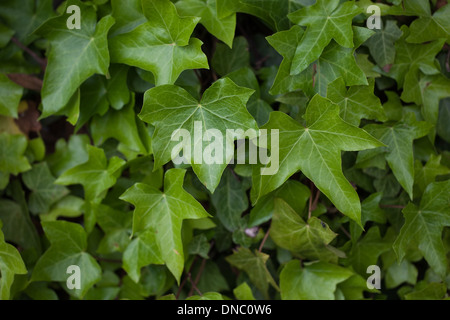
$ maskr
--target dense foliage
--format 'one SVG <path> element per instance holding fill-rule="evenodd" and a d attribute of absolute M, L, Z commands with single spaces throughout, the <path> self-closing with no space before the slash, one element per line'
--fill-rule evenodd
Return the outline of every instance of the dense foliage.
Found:
<path fill-rule="evenodd" d="M 449 299 L 450 273 L 450 4 L 441 0 L 356 0 L 95 0 L 89 1 L 1 0 L 0 9 L 0 299 L 438 299 Z M 376 4 L 381 11 L 380 29 L 368 29 L 367 20 L 373 18 L 368 6 Z M 380 267 L 381 288 L 369 288 L 365 280 L 372 275 L 371 265 Z M 81 287 L 70 287 L 75 282 L 78 267 Z M 257 161 L 252 161 L 251 151 L 258 151 Z"/>

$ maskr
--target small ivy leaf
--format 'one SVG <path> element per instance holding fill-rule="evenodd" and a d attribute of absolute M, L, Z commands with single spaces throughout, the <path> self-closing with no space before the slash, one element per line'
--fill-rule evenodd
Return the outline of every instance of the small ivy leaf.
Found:
<path fill-rule="evenodd" d="M 327 91 L 327 98 L 340 106 L 340 115 L 343 120 L 355 126 L 359 126 L 361 119 L 369 119 L 382 121 L 386 121 L 387 119 L 383 109 L 379 98 L 374 95 L 374 89 L 375 81 L 372 79 L 369 80 L 369 86 L 353 86 L 348 89 L 346 88 L 344 80 L 341 77 L 329 84 Z"/>
<path fill-rule="evenodd" d="M 283 199 L 275 199 L 275 208 L 270 231 L 270 235 L 272 239 L 279 247 L 287 249 L 303 258 L 310 260 L 319 260 L 327 262 L 331 261 L 336 262 L 338 257 L 332 251 L 328 250 L 327 246 L 337 235 L 323 222 L 316 217 L 311 217 L 306 223 Z"/>
<path fill-rule="evenodd" d="M 165 173 L 164 184 L 164 192 L 143 183 L 137 183 L 129 189 L 119 198 L 134 205 L 135 209 L 133 217 L 133 233 L 147 230 L 150 228 L 154 230 L 156 239 L 161 251 L 161 255 L 163 260 L 178 282 L 183 271 L 184 263 L 183 243 L 181 237 L 181 229 L 183 220 L 188 219 L 197 219 L 209 217 L 209 215 L 200 204 L 188 193 L 183 188 L 183 181 L 186 171 L 181 169 L 171 169 Z"/>
<path fill-rule="evenodd" d="M 25 136 L 20 134 L 14 135 L 6 133 L 0 133 L 0 166 L 1 172 L 7 175 L 12 174 L 16 175 L 21 172 L 23 172 L 32 169 L 27 159 L 24 155 L 25 151 L 27 147 L 27 140 Z"/>
<path fill-rule="evenodd" d="M 120 175 L 126 161 L 117 157 L 112 157 L 109 161 L 107 160 L 103 149 L 88 145 L 88 151 L 89 159 L 85 162 L 74 167 L 64 172 L 54 183 L 64 185 L 79 184 L 83 185 L 85 192 L 85 198 L 88 200 L 94 200 L 99 197 L 106 190 L 113 186 Z"/>
<path fill-rule="evenodd" d="M 87 235 L 83 227 L 78 224 L 65 221 L 49 221 L 41 223 L 45 233 L 50 242 L 50 248 L 41 256 L 33 270 L 31 281 L 53 281 L 64 282 L 64 286 L 70 274 L 67 274 L 67 268 L 72 265 L 80 266 L 80 289 L 69 290 L 69 293 L 78 298 L 83 297 L 91 287 L 101 279 L 101 268 L 92 256 L 86 252 L 87 246 Z"/>
<path fill-rule="evenodd" d="M 122 63 L 138 67 L 153 73 L 157 85 L 173 84 L 184 70 L 191 69 L 208 68 L 207 56 L 201 50 L 202 43 L 199 39 L 190 37 L 200 18 L 196 17 L 186 17 L 180 18 L 174 4 L 168 0 L 146 0 L 142 2 L 143 11 L 147 21 L 129 32 L 117 35 L 109 40 L 111 55 L 111 61 L 115 63 Z"/>
<path fill-rule="evenodd" d="M 364 127 L 365 130 L 384 143 L 387 147 L 373 150 L 361 151 L 358 155 L 357 162 L 360 166 L 364 166 L 364 162 L 377 156 L 383 154 L 398 181 L 411 198 L 413 198 L 414 168 L 413 141 L 428 134 L 433 125 L 423 121 L 416 121 L 414 113 L 409 113 L 405 116 L 405 120 L 392 125 L 371 124 Z"/>
<path fill-rule="evenodd" d="M 339 0 L 317 0 L 316 4 L 301 9 L 288 15 L 289 19 L 294 23 L 302 26 L 306 26 L 307 28 L 300 42 L 296 48 L 290 73 L 291 75 L 295 75 L 306 69 L 310 64 L 320 57 L 324 49 L 330 42 L 333 38 L 341 47 L 352 48 L 354 45 L 353 40 L 352 19 L 362 11 L 357 7 L 353 1 L 345 2 L 341 5 Z"/>
<path fill-rule="evenodd" d="M 23 88 L 18 85 L 10 80 L 5 74 L 0 74 L 0 115 L 12 117 L 17 118 L 18 114 L 18 109 L 19 105 L 23 92 Z"/>
<path fill-rule="evenodd" d="M 418 244 L 419 251 L 421 252 L 432 269 L 440 276 L 444 279 L 448 265 L 446 257 L 446 251 L 442 239 L 442 231 L 444 227 L 450 226 L 450 180 L 440 182 L 434 182 L 427 186 L 419 206 L 410 202 L 403 211 L 405 222 L 393 246 L 397 254 L 399 261 L 402 261 L 410 244 L 414 243 Z"/>
<path fill-rule="evenodd" d="M 402 31 L 398 27 L 395 21 L 389 19 L 382 30 L 374 30 L 377 32 L 372 37 L 365 42 L 365 45 L 369 48 L 371 55 L 379 66 L 383 67 L 394 63 L 396 52 L 394 44 L 402 35 Z"/>
<path fill-rule="evenodd" d="M 139 234 L 127 247 L 123 254 L 123 268 L 134 282 L 138 283 L 141 276 L 141 268 L 151 264 L 163 264 L 164 262 L 161 253 L 160 247 L 156 238 L 156 233 L 150 229 Z"/>
<path fill-rule="evenodd" d="M 278 286 L 267 268 L 266 264 L 270 256 L 256 250 L 253 252 L 249 249 L 241 247 L 231 255 L 225 258 L 229 263 L 237 268 L 242 270 L 246 272 L 254 285 L 267 297 L 268 293 L 269 284 L 271 284 L 275 289 L 279 290 Z"/>
<path fill-rule="evenodd" d="M 31 212 L 38 214 L 47 213 L 52 205 L 69 193 L 69 190 L 64 187 L 54 183 L 56 180 L 51 173 L 46 162 L 34 165 L 31 170 L 24 173 L 22 177 L 24 184 L 33 192 L 30 194 L 28 206 Z"/>

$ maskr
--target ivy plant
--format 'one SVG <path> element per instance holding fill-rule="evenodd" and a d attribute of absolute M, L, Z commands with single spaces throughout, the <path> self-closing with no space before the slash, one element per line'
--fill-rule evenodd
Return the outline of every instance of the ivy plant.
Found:
<path fill-rule="evenodd" d="M 88 0 L 1 0 L 0 15 L 0 299 L 49 299 L 256 300 L 450 299 L 450 3 L 445 0 Z"/>

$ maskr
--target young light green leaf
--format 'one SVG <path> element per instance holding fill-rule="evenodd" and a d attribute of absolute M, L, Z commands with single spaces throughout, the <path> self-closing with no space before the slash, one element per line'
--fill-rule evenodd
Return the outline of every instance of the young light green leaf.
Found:
<path fill-rule="evenodd" d="M 201 49 L 202 42 L 195 38 L 189 38 L 200 18 L 196 17 L 188 17 L 180 18 L 174 4 L 168 0 L 142 0 L 143 11 L 147 21 L 129 32 L 117 35 L 109 40 L 111 55 L 111 62 L 122 63 L 141 68 L 152 72 L 155 77 L 156 85 L 173 84 L 181 73 L 187 69 L 208 68 L 207 58 Z"/>
<path fill-rule="evenodd" d="M 251 289 L 246 282 L 244 282 L 241 284 L 233 290 L 233 293 L 237 300 L 256 300 L 254 297 Z"/>
<path fill-rule="evenodd" d="M 412 242 L 417 243 L 419 250 L 424 256 L 427 262 L 436 273 L 442 277 L 445 276 L 448 265 L 445 249 L 442 240 L 442 233 L 443 227 L 450 226 L 450 180 L 431 183 L 426 189 L 422 198 L 419 207 L 410 202 L 403 211 L 405 222 L 398 237 L 394 243 L 394 248 L 400 261 L 404 258 L 407 249 Z"/>
<path fill-rule="evenodd" d="M 300 170 L 330 199 L 341 212 L 360 224 L 361 207 L 358 195 L 342 173 L 340 150 L 352 151 L 368 149 L 382 146 L 384 145 L 366 132 L 343 121 L 339 115 L 339 107 L 326 98 L 317 95 L 310 101 L 305 115 L 306 127 L 304 127 L 282 112 L 272 112 L 269 123 L 261 128 L 266 129 L 279 129 L 279 171 L 271 176 L 261 175 L 259 166 L 254 168 L 252 194 L 252 202 L 256 203 L 259 198 L 282 185 L 291 175 Z M 278 146 L 271 146 L 270 149 L 277 148 Z"/>
<path fill-rule="evenodd" d="M 132 203 L 135 207 L 133 219 L 133 233 L 140 231 L 144 231 L 150 228 L 154 230 L 156 239 L 161 251 L 161 255 L 163 260 L 178 282 L 179 282 L 184 266 L 184 260 L 183 245 L 181 237 L 181 229 L 183 220 L 188 219 L 198 219 L 210 216 L 200 204 L 189 194 L 183 188 L 183 181 L 186 170 L 178 169 L 172 169 L 166 172 L 164 180 L 164 193 L 146 184 L 138 183 L 127 190 L 119 199 Z"/>
<path fill-rule="evenodd" d="M 238 86 L 226 77 L 217 81 L 205 91 L 200 102 L 193 98 L 188 92 L 181 88 L 173 85 L 158 86 L 147 91 L 144 97 L 144 105 L 139 116 L 143 121 L 150 123 L 156 127 L 152 140 L 153 151 L 155 155 L 155 168 L 167 163 L 172 157 L 175 149 L 180 153 L 180 147 L 187 149 L 191 154 L 182 154 L 186 162 L 192 164 L 193 169 L 199 179 L 212 193 L 219 183 L 221 175 L 234 154 L 234 140 L 245 139 L 247 129 L 258 130 L 256 122 L 248 112 L 245 106 L 253 90 Z M 208 134 L 208 129 L 213 129 L 215 140 L 207 145 L 203 145 L 203 141 L 212 141 L 212 134 Z M 227 134 L 227 130 L 236 130 L 234 135 Z M 178 135 L 178 141 L 173 140 L 173 135 Z M 171 118 L 170 124 L 165 120 Z M 215 155 L 210 154 L 215 149 Z M 222 139 L 217 138 L 220 134 Z"/>
<path fill-rule="evenodd" d="M 352 48 L 354 44 L 353 39 L 352 20 L 360 11 L 353 1 L 345 2 L 341 5 L 338 0 L 318 0 L 314 5 L 306 7 L 288 15 L 289 18 L 292 22 L 302 26 L 306 26 L 307 28 L 295 52 L 290 72 L 291 75 L 295 75 L 306 69 L 310 64 L 320 57 L 324 49 L 330 42 L 333 39 L 340 45 L 347 48 Z"/>

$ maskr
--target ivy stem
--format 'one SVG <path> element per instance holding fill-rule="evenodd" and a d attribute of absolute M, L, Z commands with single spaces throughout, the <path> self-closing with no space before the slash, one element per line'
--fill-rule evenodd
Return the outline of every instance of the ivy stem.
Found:
<path fill-rule="evenodd" d="M 271 228 L 270 226 L 265 234 L 264 238 L 263 238 L 259 248 L 259 252 L 262 252 L 263 247 L 269 235 L 269 233 Z"/>
<path fill-rule="evenodd" d="M 20 48 L 26 52 L 40 65 L 42 70 L 45 71 L 46 65 L 47 67 L 47 63 L 46 59 L 44 59 L 38 56 L 37 54 L 22 43 L 16 38 L 12 36 L 11 41 L 15 44 Z"/>
<path fill-rule="evenodd" d="M 191 275 L 189 273 L 189 279 L 191 283 L 191 288 L 188 294 L 188 297 L 192 295 L 194 290 L 200 295 L 202 296 L 202 294 L 198 288 L 197 289 L 197 285 L 204 270 L 206 264 L 206 260 L 205 257 L 202 261 L 200 268 L 196 276 L 195 281 L 192 281 Z"/>
<path fill-rule="evenodd" d="M 184 278 L 179 287 L 176 294 L 176 300 L 178 300 L 182 290 L 186 283 L 189 278 L 190 278 L 192 269 L 198 257 L 197 255 L 196 255 L 193 260 L 185 278 Z"/>

